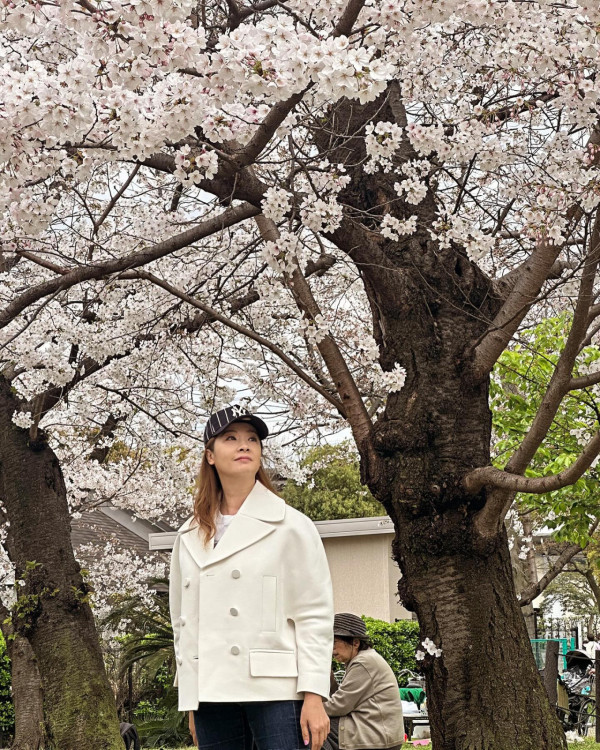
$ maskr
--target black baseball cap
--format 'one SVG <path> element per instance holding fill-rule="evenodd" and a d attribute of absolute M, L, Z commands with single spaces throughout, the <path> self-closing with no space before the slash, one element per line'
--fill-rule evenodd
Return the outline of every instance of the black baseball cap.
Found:
<path fill-rule="evenodd" d="M 263 440 L 268 436 L 268 428 L 264 421 L 249 412 L 245 407 L 238 405 L 228 406 L 212 414 L 209 418 L 205 427 L 203 439 L 205 444 L 210 440 L 220 434 L 231 424 L 235 422 L 247 422 L 255 428 L 260 439 Z"/>

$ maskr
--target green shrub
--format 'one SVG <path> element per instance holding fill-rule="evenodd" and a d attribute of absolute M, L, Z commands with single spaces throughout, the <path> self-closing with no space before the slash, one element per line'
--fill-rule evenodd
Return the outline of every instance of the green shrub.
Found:
<path fill-rule="evenodd" d="M 4 738 L 14 732 L 14 708 L 12 700 L 11 685 L 11 668 L 4 640 L 0 632 L 0 736 Z"/>
<path fill-rule="evenodd" d="M 393 623 L 389 623 L 385 621 L 363 616 L 367 631 L 375 649 L 386 661 L 390 666 L 395 674 L 400 686 L 405 686 L 407 681 L 406 677 L 399 677 L 399 673 L 406 668 L 414 671 L 418 671 L 418 665 L 415 657 L 415 653 L 419 645 L 419 623 L 409 620 L 403 620 Z"/>

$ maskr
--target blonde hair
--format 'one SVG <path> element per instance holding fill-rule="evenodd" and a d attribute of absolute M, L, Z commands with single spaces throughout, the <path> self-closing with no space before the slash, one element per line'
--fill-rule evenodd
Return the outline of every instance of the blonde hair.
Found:
<path fill-rule="evenodd" d="M 196 480 L 193 498 L 194 505 L 193 509 L 194 521 L 204 538 L 204 544 L 208 543 L 214 536 L 216 532 L 216 518 L 222 499 L 222 485 L 216 468 L 207 461 L 207 450 L 213 450 L 215 438 L 211 438 L 206 445 L 202 458 Z M 255 478 L 270 491 L 276 493 L 268 474 L 261 463 Z"/>

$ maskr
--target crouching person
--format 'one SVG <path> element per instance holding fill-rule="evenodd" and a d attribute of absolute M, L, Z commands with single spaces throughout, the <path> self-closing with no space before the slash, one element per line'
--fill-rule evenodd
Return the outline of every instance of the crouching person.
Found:
<path fill-rule="evenodd" d="M 333 658 L 346 665 L 346 673 L 339 687 L 323 705 L 331 720 L 330 732 L 322 750 L 399 750 L 404 740 L 403 714 L 398 685 L 393 671 L 384 659 L 372 647 L 361 617 L 348 613 L 335 614 Z"/>

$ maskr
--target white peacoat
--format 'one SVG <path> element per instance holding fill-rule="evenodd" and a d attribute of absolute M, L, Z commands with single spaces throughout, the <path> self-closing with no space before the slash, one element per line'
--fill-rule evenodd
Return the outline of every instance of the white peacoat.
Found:
<path fill-rule="evenodd" d="M 180 711 L 195 710 L 200 702 L 226 702 L 292 700 L 302 699 L 305 691 L 328 697 L 333 635 L 333 600 L 329 569 L 321 540 L 312 521 L 257 482 L 217 545 L 205 544 L 191 518 L 179 530 L 172 554 L 170 580 L 170 607 L 173 627 Z"/>

